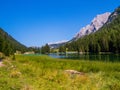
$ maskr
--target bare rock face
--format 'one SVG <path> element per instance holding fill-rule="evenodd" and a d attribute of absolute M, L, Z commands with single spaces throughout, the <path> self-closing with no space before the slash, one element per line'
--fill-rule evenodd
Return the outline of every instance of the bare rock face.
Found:
<path fill-rule="evenodd" d="M 81 29 L 80 30 L 75 36 L 76 37 L 73 37 L 77 39 L 89 34 L 93 33 L 100 29 L 107 21 L 111 13 L 110 12 L 106 12 L 106 13 L 98 15 L 92 20 L 91 24 L 90 24 L 86 26 Z"/>
<path fill-rule="evenodd" d="M 109 17 L 107 22 L 105 23 L 107 24 L 111 23 L 114 19 L 120 15 L 120 5 L 119 7 L 115 9 L 115 10 Z"/>

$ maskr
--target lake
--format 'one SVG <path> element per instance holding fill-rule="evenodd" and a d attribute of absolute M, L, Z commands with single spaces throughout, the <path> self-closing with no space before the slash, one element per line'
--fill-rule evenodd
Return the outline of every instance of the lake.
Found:
<path fill-rule="evenodd" d="M 110 62 L 108 61 L 115 62 L 120 62 L 120 54 L 78 54 L 80 55 L 76 54 L 59 54 L 53 53 L 55 54 L 51 53 L 53 54 L 49 54 L 49 56 L 56 58 L 70 59 L 77 60 L 85 60 L 98 61 L 107 61 Z"/>

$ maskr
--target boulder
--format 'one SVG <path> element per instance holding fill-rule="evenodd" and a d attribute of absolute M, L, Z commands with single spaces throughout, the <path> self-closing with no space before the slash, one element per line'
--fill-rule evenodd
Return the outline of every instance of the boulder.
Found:
<path fill-rule="evenodd" d="M 74 70 L 65 70 L 66 73 L 72 74 L 85 75 L 85 73 Z"/>

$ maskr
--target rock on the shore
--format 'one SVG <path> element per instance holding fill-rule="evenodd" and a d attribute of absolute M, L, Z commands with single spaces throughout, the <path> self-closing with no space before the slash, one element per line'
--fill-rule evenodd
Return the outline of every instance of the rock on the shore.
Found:
<path fill-rule="evenodd" d="M 65 70 L 66 73 L 73 74 L 81 75 L 85 75 L 85 73 L 74 70 Z"/>
<path fill-rule="evenodd" d="M 0 63 L 0 67 L 4 66 L 4 65 L 1 61 Z"/>

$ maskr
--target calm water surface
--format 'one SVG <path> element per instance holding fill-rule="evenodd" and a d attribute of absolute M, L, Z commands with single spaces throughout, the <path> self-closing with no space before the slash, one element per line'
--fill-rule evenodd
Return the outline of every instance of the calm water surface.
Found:
<path fill-rule="evenodd" d="M 49 54 L 49 56 L 56 58 L 61 58 L 68 59 L 81 60 L 89 60 L 93 61 L 91 60 L 98 61 L 108 61 L 117 62 L 115 61 L 120 62 L 120 54 L 80 54 L 82 55 L 74 54 Z"/>

